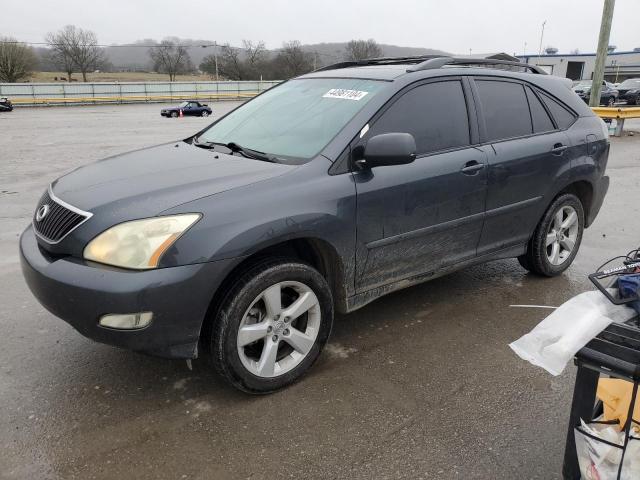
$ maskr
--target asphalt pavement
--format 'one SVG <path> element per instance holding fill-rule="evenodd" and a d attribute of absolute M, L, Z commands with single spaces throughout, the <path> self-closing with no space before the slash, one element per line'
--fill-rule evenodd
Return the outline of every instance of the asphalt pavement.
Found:
<path fill-rule="evenodd" d="M 267 397 L 250 397 L 230 389 L 203 360 L 194 361 L 191 371 L 185 362 L 158 359 L 91 342 L 42 308 L 28 290 L 21 275 L 17 250 L 18 236 L 28 224 L 37 201 L 49 182 L 69 170 L 112 154 L 186 137 L 212 120 L 199 118 L 166 119 L 159 116 L 161 104 L 116 106 L 24 108 L 0 116 L 0 398 L 0 479 L 260 479 L 283 478 L 328 479 L 559 479 L 575 368 L 570 366 L 557 378 L 517 358 L 506 345 L 530 330 L 550 312 L 544 309 L 510 307 L 516 304 L 555 306 L 592 287 L 585 276 L 608 258 L 639 246 L 640 234 L 640 122 L 627 121 L 627 130 L 635 130 L 637 135 L 612 140 L 609 169 L 611 188 L 599 217 L 586 233 L 575 263 L 563 276 L 545 280 L 526 273 L 515 260 L 500 261 L 468 269 L 385 297 L 352 314 L 338 317 L 330 342 L 317 365 L 299 384 Z M 214 117 L 235 106 L 236 102 L 213 104 Z"/>

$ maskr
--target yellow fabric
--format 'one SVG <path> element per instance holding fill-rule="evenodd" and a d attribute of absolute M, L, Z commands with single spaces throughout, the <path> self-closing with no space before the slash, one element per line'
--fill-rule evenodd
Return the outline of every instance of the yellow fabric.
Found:
<path fill-rule="evenodd" d="M 604 408 L 603 420 L 607 421 L 618 420 L 621 431 L 626 423 L 632 396 L 633 383 L 624 380 L 607 378 L 599 378 L 596 396 L 603 402 Z M 640 398 L 636 399 L 633 414 L 633 420 L 640 420 Z M 638 425 L 634 425 L 634 429 L 638 429 Z"/>

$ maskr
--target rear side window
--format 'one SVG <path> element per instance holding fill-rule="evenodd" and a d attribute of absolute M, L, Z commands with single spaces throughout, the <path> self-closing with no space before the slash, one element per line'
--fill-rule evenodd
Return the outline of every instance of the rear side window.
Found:
<path fill-rule="evenodd" d="M 523 84 L 499 81 L 476 80 L 477 87 L 484 117 L 487 136 L 489 141 L 529 135 L 533 132 L 530 112 Z"/>
<path fill-rule="evenodd" d="M 529 103 L 533 125 L 534 133 L 541 133 L 555 130 L 554 125 L 549 115 L 540 101 L 534 93 L 529 87 L 526 87 L 526 92 Z"/>
<path fill-rule="evenodd" d="M 575 122 L 576 118 L 575 114 L 570 111 L 553 98 L 541 92 L 540 93 L 541 97 L 544 102 L 551 113 L 557 124 L 559 128 L 564 130 L 569 127 Z"/>
<path fill-rule="evenodd" d="M 410 90 L 403 95 L 386 110 L 370 129 L 368 137 L 379 134 L 395 132 L 410 133 L 415 137 L 418 155 L 441 150 L 470 145 L 469 123 L 465 99 L 461 81 L 453 80 L 421 85 Z"/>

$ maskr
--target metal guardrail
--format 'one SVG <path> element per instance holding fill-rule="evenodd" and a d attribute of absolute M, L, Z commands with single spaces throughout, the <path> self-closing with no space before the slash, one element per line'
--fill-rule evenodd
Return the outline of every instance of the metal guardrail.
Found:
<path fill-rule="evenodd" d="M 628 107 L 624 108 L 616 107 L 592 107 L 592 109 L 596 115 L 603 119 L 615 119 L 617 120 L 614 136 L 619 137 L 621 136 L 624 128 L 624 120 L 630 118 L 640 118 L 640 107 Z"/>
<path fill-rule="evenodd" d="M 15 106 L 91 105 L 95 104 L 167 102 L 194 99 L 221 100 L 246 99 L 254 96 L 280 83 L 279 81 L 245 81 L 229 82 L 110 82 L 84 83 L 0 83 L 0 97 L 8 97 Z"/>

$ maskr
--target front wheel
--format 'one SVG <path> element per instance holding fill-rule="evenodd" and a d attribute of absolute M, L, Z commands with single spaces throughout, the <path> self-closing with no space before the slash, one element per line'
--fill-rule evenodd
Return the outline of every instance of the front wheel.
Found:
<path fill-rule="evenodd" d="M 584 210 L 581 202 L 574 194 L 563 194 L 554 200 L 539 223 L 528 245 L 527 252 L 518 259 L 522 266 L 533 273 L 549 277 L 559 275 L 569 267 L 577 254 L 582 238 L 584 226 Z"/>
<path fill-rule="evenodd" d="M 232 386 L 247 393 L 258 394 L 269 393 L 289 385 L 305 374 L 317 359 L 329 336 L 333 321 L 333 304 L 331 292 L 324 277 L 312 267 L 296 260 L 272 259 L 257 263 L 236 280 L 225 296 L 214 318 L 210 345 L 215 368 Z"/>

